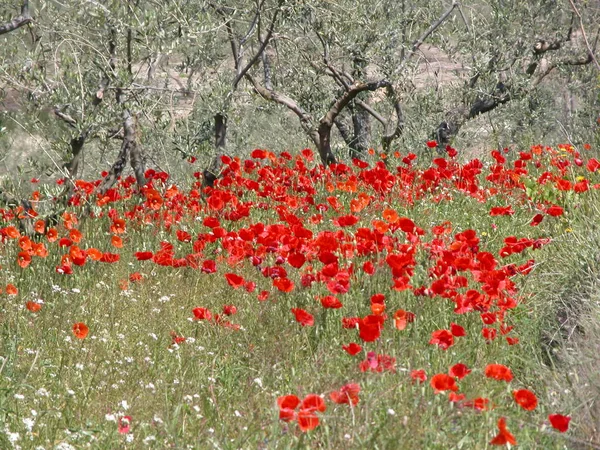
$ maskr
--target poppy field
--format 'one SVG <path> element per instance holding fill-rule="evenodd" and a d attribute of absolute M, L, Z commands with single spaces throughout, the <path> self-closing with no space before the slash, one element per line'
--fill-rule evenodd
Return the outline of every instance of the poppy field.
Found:
<path fill-rule="evenodd" d="M 0 208 L 0 448 L 72 449 L 87 448 L 503 448 L 600 448 L 589 431 L 592 427 L 573 393 L 564 391 L 565 369 L 544 343 L 544 336 L 561 334 L 549 293 L 564 286 L 562 271 L 572 270 L 557 255 L 583 262 L 577 242 L 594 231 L 599 206 L 600 162 L 588 144 L 579 149 L 570 145 L 495 150 L 477 160 L 461 161 L 456 150 L 448 146 L 444 155 L 430 154 L 427 148 L 366 162 L 358 159 L 324 168 L 310 149 L 277 155 L 264 149 L 253 150 L 247 160 L 222 156 L 224 170 L 214 187 L 203 188 L 199 163 L 189 159 L 189 181 L 174 183 L 168 173 L 147 170 L 148 184 L 138 193 L 132 176 L 100 195 L 96 189 L 101 181 L 74 180 L 74 193 L 56 221 L 43 221 L 37 213 L 52 199 L 32 182 L 31 208 Z M 33 233 L 24 232 L 22 221 L 33 222 Z"/>

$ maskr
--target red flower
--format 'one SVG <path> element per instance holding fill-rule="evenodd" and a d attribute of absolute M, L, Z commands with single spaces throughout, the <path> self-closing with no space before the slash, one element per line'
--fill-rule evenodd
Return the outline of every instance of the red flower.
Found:
<path fill-rule="evenodd" d="M 282 396 L 277 399 L 277 403 L 279 407 L 280 411 L 279 418 L 284 421 L 290 421 L 294 420 L 296 414 L 295 410 L 301 402 L 299 398 L 294 395 L 285 395 L 287 396 Z"/>
<path fill-rule="evenodd" d="M 201 271 L 208 274 L 216 272 L 216 264 L 214 260 L 205 260 L 202 265 Z"/>
<path fill-rule="evenodd" d="M 560 432 L 563 433 L 567 431 L 569 427 L 569 423 L 572 418 L 558 414 L 550 414 L 548 418 L 553 428 L 554 428 Z"/>
<path fill-rule="evenodd" d="M 530 223 L 531 226 L 535 226 L 539 225 L 542 221 L 544 217 L 543 215 L 538 213 L 538 214 L 535 215 Z"/>
<path fill-rule="evenodd" d="M 516 445 L 516 440 L 514 436 L 507 430 L 506 425 L 506 420 L 503 416 L 498 422 L 499 434 L 490 441 L 490 445 L 506 445 L 507 443 L 512 445 Z"/>
<path fill-rule="evenodd" d="M 450 390 L 455 392 L 458 391 L 458 387 L 454 378 L 444 373 L 440 373 L 433 376 L 430 383 L 436 394 L 443 391 Z"/>
<path fill-rule="evenodd" d="M 510 382 L 513 378 L 511 370 L 507 367 L 501 364 L 490 364 L 486 366 L 485 373 L 485 377 L 492 378 L 497 380 Z"/>
<path fill-rule="evenodd" d="M 464 402 L 463 402 L 462 406 L 464 407 L 468 407 L 476 409 L 480 411 L 488 410 L 488 406 L 490 402 L 488 398 L 476 398 L 472 400 L 468 400 Z"/>
<path fill-rule="evenodd" d="M 437 142 L 433 140 L 429 141 L 427 141 L 426 144 L 428 148 L 433 148 L 437 147 Z"/>
<path fill-rule="evenodd" d="M 328 296 L 321 298 L 321 303 L 324 308 L 329 309 L 337 309 L 342 307 L 343 305 L 336 297 L 332 296 Z"/>
<path fill-rule="evenodd" d="M 461 379 L 467 375 L 472 372 L 471 371 L 466 365 L 461 363 L 458 363 L 454 365 L 449 369 L 449 375 L 456 378 Z"/>
<path fill-rule="evenodd" d="M 79 339 L 83 339 L 88 336 L 89 330 L 89 329 L 85 323 L 75 323 L 73 326 L 73 332 L 75 336 Z"/>
<path fill-rule="evenodd" d="M 451 323 L 450 329 L 453 336 L 455 337 L 459 337 L 466 336 L 466 334 L 465 329 L 461 326 L 457 324 L 453 323 Z"/>
<path fill-rule="evenodd" d="M 298 322 L 303 326 L 313 326 L 314 324 L 314 319 L 313 315 L 302 309 L 298 308 L 292 308 L 291 311 L 295 316 L 297 322 Z"/>
<path fill-rule="evenodd" d="M 524 409 L 530 411 L 534 410 L 537 406 L 538 401 L 534 393 L 526 389 L 519 390 L 513 391 L 513 396 L 516 403 L 520 405 Z"/>
<path fill-rule="evenodd" d="M 399 330 L 404 330 L 409 322 L 413 322 L 415 318 L 415 314 L 411 312 L 408 312 L 404 310 L 400 309 L 394 313 L 394 323 L 395 327 Z"/>
<path fill-rule="evenodd" d="M 243 286 L 245 282 L 244 278 L 236 274 L 232 273 L 231 273 L 224 274 L 228 284 L 235 289 L 237 289 Z"/>
<path fill-rule="evenodd" d="M 223 314 L 228 316 L 233 315 L 237 313 L 237 309 L 236 306 L 232 305 L 224 305 L 223 308 Z"/>
<path fill-rule="evenodd" d="M 366 342 L 372 342 L 376 340 L 380 337 L 381 331 L 382 326 L 383 328 L 384 319 L 382 316 L 374 315 L 369 315 L 359 321 L 358 325 L 359 327 L 359 335 L 362 340 Z"/>
<path fill-rule="evenodd" d="M 346 352 L 352 356 L 354 356 L 359 353 L 362 349 L 362 348 L 359 344 L 355 343 L 351 343 L 347 345 L 343 345 L 342 347 Z"/>
<path fill-rule="evenodd" d="M 493 217 L 496 216 L 513 215 L 514 211 L 511 206 L 506 206 L 508 207 L 495 207 L 491 208 L 489 215 Z"/>
<path fill-rule="evenodd" d="M 152 259 L 153 255 L 153 253 L 149 251 L 146 251 L 142 252 L 137 252 L 134 254 L 137 260 L 139 261 L 148 260 Z"/>
<path fill-rule="evenodd" d="M 546 213 L 551 216 L 556 217 L 563 215 L 564 211 L 562 207 L 555 205 L 554 205 L 547 209 Z"/>
<path fill-rule="evenodd" d="M 444 350 L 446 350 L 453 345 L 454 341 L 453 335 L 450 331 L 443 329 L 445 330 L 437 330 L 432 333 L 432 337 L 428 344 L 437 345 Z"/>
<path fill-rule="evenodd" d="M 277 288 L 279 291 L 287 293 L 291 292 L 294 288 L 294 283 L 290 280 L 287 278 L 278 277 L 273 280 L 273 286 Z"/>
<path fill-rule="evenodd" d="M 31 301 L 27 301 L 29 302 L 26 302 L 26 308 L 31 312 L 35 312 L 33 313 L 40 311 L 42 307 L 42 304 L 38 302 Z"/>
<path fill-rule="evenodd" d="M 192 310 L 193 314 L 195 318 L 194 320 L 208 320 L 210 321 L 212 319 L 212 315 L 210 311 L 206 308 L 202 307 L 197 307 Z"/>
<path fill-rule="evenodd" d="M 427 376 L 425 371 L 423 370 L 413 370 L 410 375 L 413 382 L 418 381 L 416 382 L 422 383 L 426 381 L 427 380 Z"/>
<path fill-rule="evenodd" d="M 343 386 L 337 391 L 330 393 L 330 398 L 334 403 L 339 404 L 349 404 L 355 406 L 359 401 L 358 395 L 360 391 L 360 386 L 357 384 L 351 383 Z"/>
<path fill-rule="evenodd" d="M 131 416 L 124 416 L 119 419 L 118 426 L 118 432 L 121 434 L 125 434 L 129 433 L 132 419 Z"/>

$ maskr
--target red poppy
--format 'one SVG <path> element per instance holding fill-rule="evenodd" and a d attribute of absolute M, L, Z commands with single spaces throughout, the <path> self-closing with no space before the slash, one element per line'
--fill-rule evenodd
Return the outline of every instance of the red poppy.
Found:
<path fill-rule="evenodd" d="M 454 365 L 449 369 L 449 375 L 456 378 L 461 379 L 471 373 L 471 371 L 466 365 L 461 363 L 458 363 Z"/>
<path fill-rule="evenodd" d="M 139 273 L 139 272 L 135 272 L 129 275 L 129 281 L 132 282 L 138 282 L 142 280 L 143 278 L 142 274 Z"/>
<path fill-rule="evenodd" d="M 297 322 L 298 322 L 303 326 L 313 326 L 314 324 L 314 319 L 313 315 L 304 310 L 300 308 L 292 308 L 291 311 L 295 316 Z"/>
<path fill-rule="evenodd" d="M 343 305 L 336 297 L 332 296 L 325 296 L 320 300 L 323 307 L 327 309 L 338 309 L 342 307 Z"/>
<path fill-rule="evenodd" d="M 508 444 L 515 445 L 517 444 L 515 437 L 508 430 L 506 426 L 506 419 L 503 417 L 501 417 L 498 422 L 499 434 L 490 441 L 490 445 L 504 445 Z"/>
<path fill-rule="evenodd" d="M 347 345 L 343 345 L 342 347 L 346 352 L 352 356 L 356 355 L 357 354 L 362 351 L 362 347 L 359 344 L 355 343 L 351 343 Z"/>
<path fill-rule="evenodd" d="M 492 378 L 497 380 L 510 382 L 513 378 L 512 372 L 509 368 L 501 364 L 488 364 L 485 369 L 485 377 Z"/>
<path fill-rule="evenodd" d="M 6 292 L 9 296 L 10 295 L 14 296 L 18 294 L 18 290 L 17 287 L 12 284 L 7 284 L 6 287 Z"/>
<path fill-rule="evenodd" d="M 42 307 L 42 304 L 38 302 L 31 301 L 27 301 L 29 302 L 26 302 L 26 308 L 31 312 L 35 312 L 33 313 L 40 311 Z"/>
<path fill-rule="evenodd" d="M 31 262 L 31 256 L 29 253 L 25 251 L 20 251 L 17 257 L 18 265 L 22 268 L 26 268 Z"/>
<path fill-rule="evenodd" d="M 237 309 L 236 306 L 232 305 L 224 305 L 223 308 L 223 314 L 228 315 L 228 316 L 233 315 L 237 313 Z"/>
<path fill-rule="evenodd" d="M 110 263 L 114 263 L 119 261 L 120 260 L 120 256 L 119 254 L 109 253 L 103 253 L 102 258 L 101 256 L 100 262 Z"/>
<path fill-rule="evenodd" d="M 216 271 L 216 262 L 213 260 L 205 260 L 202 265 L 201 271 L 208 274 L 217 272 Z"/>
<path fill-rule="evenodd" d="M 488 409 L 490 401 L 486 398 L 483 398 L 479 397 L 472 400 L 468 400 L 463 402 L 462 405 L 464 407 L 468 407 L 473 408 L 480 411 L 484 411 Z"/>
<path fill-rule="evenodd" d="M 121 237 L 114 235 L 111 238 L 111 245 L 116 248 L 122 248 L 123 246 L 123 241 Z"/>
<path fill-rule="evenodd" d="M 278 397 L 277 402 L 280 412 L 279 416 L 280 420 L 289 422 L 295 419 L 295 409 L 300 405 L 301 401 L 297 396 L 293 395 L 287 395 L 285 396 Z"/>
<path fill-rule="evenodd" d="M 557 430 L 562 433 L 566 432 L 569 427 L 569 423 L 571 419 L 570 417 L 558 414 L 550 414 L 548 418 L 553 428 Z"/>
<path fill-rule="evenodd" d="M 554 205 L 547 209 L 546 213 L 551 216 L 556 217 L 563 215 L 564 211 L 562 207 L 555 205 Z"/>
<path fill-rule="evenodd" d="M 401 309 L 394 312 L 394 323 L 395 327 L 399 330 L 403 330 L 406 328 L 407 324 L 414 321 L 415 317 L 414 313 L 410 312 Z"/>
<path fill-rule="evenodd" d="M 274 279 L 273 280 L 273 286 L 277 288 L 279 291 L 287 293 L 291 292 L 294 288 L 294 283 L 290 280 L 288 278 L 282 277 L 278 277 Z"/>
<path fill-rule="evenodd" d="M 457 324 L 453 323 L 452 322 L 450 328 L 451 334 L 455 337 L 459 337 L 466 336 L 466 332 L 464 328 L 461 326 Z"/>
<path fill-rule="evenodd" d="M 132 419 L 131 416 L 124 416 L 119 419 L 118 426 L 118 432 L 121 434 L 126 434 L 130 432 L 130 428 Z"/>
<path fill-rule="evenodd" d="M 194 320 L 206 320 L 210 321 L 212 319 L 212 315 L 210 311 L 206 308 L 202 307 L 197 307 L 192 310 L 193 314 L 195 318 Z"/>
<path fill-rule="evenodd" d="M 74 334 L 78 339 L 82 339 L 86 338 L 89 332 L 89 328 L 88 327 L 85 323 L 79 322 L 80 323 L 75 323 L 72 328 Z"/>
<path fill-rule="evenodd" d="M 380 337 L 381 331 L 382 326 L 383 328 L 384 319 L 382 316 L 374 315 L 369 315 L 361 319 L 358 323 L 359 331 L 359 335 L 362 340 L 366 342 L 372 342 L 376 340 Z"/>
<path fill-rule="evenodd" d="M 436 394 L 440 392 L 450 390 L 455 392 L 459 389 L 454 378 L 444 373 L 440 373 L 433 376 L 430 383 Z"/>
<path fill-rule="evenodd" d="M 330 393 L 330 398 L 334 403 L 339 404 L 348 404 L 354 406 L 359 402 L 360 385 L 354 383 L 350 383 L 343 386 L 337 391 Z"/>
<path fill-rule="evenodd" d="M 537 406 L 538 401 L 534 393 L 526 389 L 519 390 L 513 391 L 513 397 L 516 403 L 524 409 L 530 411 L 534 410 Z"/>
<path fill-rule="evenodd" d="M 134 254 L 137 260 L 140 261 L 149 260 L 153 258 L 153 253 L 149 251 L 144 251 L 142 252 L 137 252 Z"/>
<path fill-rule="evenodd" d="M 225 276 L 226 279 L 228 284 L 235 289 L 237 289 L 244 286 L 245 281 L 244 278 L 236 274 L 232 273 L 226 273 Z"/>
<path fill-rule="evenodd" d="M 437 345 L 444 350 L 448 350 L 447 349 L 454 344 L 454 339 L 452 333 L 448 330 L 442 329 L 444 330 L 437 330 L 433 332 L 429 344 Z"/>
<path fill-rule="evenodd" d="M 426 381 L 427 380 L 427 376 L 425 370 L 412 370 L 411 374 L 410 375 L 413 382 L 417 382 L 422 383 Z"/>

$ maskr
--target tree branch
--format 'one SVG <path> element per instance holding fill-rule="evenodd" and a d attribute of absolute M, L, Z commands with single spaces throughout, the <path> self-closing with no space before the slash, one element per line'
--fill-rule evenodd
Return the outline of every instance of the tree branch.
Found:
<path fill-rule="evenodd" d="M 583 23 L 583 19 L 573 0 L 569 0 L 574 13 L 577 15 L 579 22 L 580 27 L 587 49 L 588 53 L 595 65 L 598 70 L 600 70 L 600 65 L 597 60 L 594 54 L 594 49 L 591 47 L 587 37 Z"/>
<path fill-rule="evenodd" d="M 0 35 L 8 33 L 13 31 L 23 26 L 32 22 L 33 20 L 29 12 L 29 1 L 25 0 L 22 5 L 21 10 L 21 14 L 10 21 L 0 26 Z"/>

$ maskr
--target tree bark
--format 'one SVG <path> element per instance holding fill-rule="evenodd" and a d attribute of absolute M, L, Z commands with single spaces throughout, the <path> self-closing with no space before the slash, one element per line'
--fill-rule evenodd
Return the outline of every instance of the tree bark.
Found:
<path fill-rule="evenodd" d="M 215 155 L 209 167 L 203 171 L 203 185 L 213 187 L 215 182 L 219 175 L 221 167 L 221 154 L 226 145 L 227 125 L 227 117 L 220 113 L 219 113 L 214 116 L 215 125 L 214 123 L 215 137 Z"/>
<path fill-rule="evenodd" d="M 29 1 L 25 0 L 21 7 L 21 14 L 10 21 L 4 24 L 0 25 L 0 35 L 8 33 L 14 31 L 23 26 L 32 22 L 33 20 L 29 12 Z"/>

